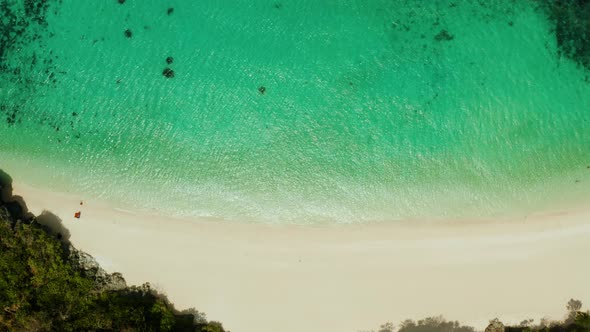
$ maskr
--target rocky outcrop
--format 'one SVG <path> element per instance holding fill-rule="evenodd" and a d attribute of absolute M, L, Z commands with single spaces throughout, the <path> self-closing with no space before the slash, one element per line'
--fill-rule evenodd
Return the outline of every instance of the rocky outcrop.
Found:
<path fill-rule="evenodd" d="M 77 250 L 70 246 L 70 260 L 73 262 L 77 262 L 79 268 L 85 272 L 87 277 L 92 278 L 101 290 L 120 290 L 127 287 L 126 281 L 120 273 L 114 273 L 110 274 L 100 267 L 100 266 L 92 256 L 84 252 Z"/>

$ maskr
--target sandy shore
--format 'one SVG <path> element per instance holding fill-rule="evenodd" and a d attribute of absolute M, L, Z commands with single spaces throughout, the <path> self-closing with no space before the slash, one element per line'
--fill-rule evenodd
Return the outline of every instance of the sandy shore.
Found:
<path fill-rule="evenodd" d="M 590 305 L 590 265 L 584 262 L 590 255 L 590 211 L 571 211 L 539 216 L 529 216 L 503 222 L 470 224 L 459 222 L 444 224 L 416 223 L 328 226 L 279 226 L 180 220 L 126 211 L 111 205 L 77 195 L 53 193 L 16 183 L 14 193 L 24 197 L 30 210 L 37 215 L 46 209 L 59 216 L 71 232 L 71 241 L 78 248 L 90 253 L 110 272 L 120 271 L 131 285 L 149 281 L 168 295 L 178 308 L 196 307 L 234 332 L 353 331 L 376 329 L 382 322 L 441 315 L 483 329 L 490 318 L 498 317 L 505 322 L 517 322 L 523 319 L 547 316 L 558 319 L 564 315 L 566 302 L 572 297 Z M 72 217 L 77 209 L 83 212 L 79 221 Z"/>

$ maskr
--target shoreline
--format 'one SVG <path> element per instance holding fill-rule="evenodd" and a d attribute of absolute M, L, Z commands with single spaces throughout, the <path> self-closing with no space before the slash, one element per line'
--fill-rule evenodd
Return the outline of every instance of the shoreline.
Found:
<path fill-rule="evenodd" d="M 290 224 L 310 226 L 340 224 L 366 224 L 400 223 L 417 221 L 421 223 L 454 223 L 458 222 L 478 223 L 497 222 L 501 220 L 509 222 L 532 215 L 552 213 L 554 209 L 570 211 L 588 203 L 586 197 L 590 197 L 590 165 L 578 168 L 525 187 L 522 191 L 513 192 L 507 191 L 490 198 L 486 203 L 493 208 L 480 210 L 477 202 L 473 207 L 469 200 L 452 199 L 448 203 L 449 210 L 436 207 L 442 203 L 435 199 L 430 201 L 438 204 L 422 206 L 416 210 L 425 211 L 434 210 L 427 213 L 408 213 L 402 208 L 403 213 L 390 215 L 382 205 L 374 209 L 380 213 L 355 219 L 346 213 L 327 216 L 313 213 L 306 217 L 295 217 L 284 220 L 270 212 L 260 215 L 262 219 L 256 219 L 255 214 L 249 213 L 237 217 L 231 213 L 223 213 L 232 207 L 224 204 L 221 211 L 217 205 L 209 211 L 198 210 L 195 214 L 192 198 L 186 201 L 186 192 L 180 195 L 169 188 L 160 189 L 156 186 L 147 187 L 140 185 L 125 189 L 125 186 L 109 185 L 96 191 L 92 189 L 100 182 L 116 184 L 121 178 L 112 178 L 105 173 L 98 173 L 92 176 L 93 180 L 89 182 L 84 176 L 76 172 L 84 168 L 71 164 L 62 169 L 63 165 L 55 165 L 48 169 L 42 170 L 35 165 L 53 163 L 49 160 L 38 160 L 34 158 L 18 158 L 8 154 L 3 169 L 20 182 L 24 181 L 35 188 L 51 188 L 49 191 L 67 193 L 77 196 L 97 199 L 112 208 L 117 208 L 134 213 L 160 216 L 164 215 L 176 219 L 192 221 L 197 220 L 207 220 L 217 222 L 245 224 Z M 111 192 L 112 187 L 117 187 L 116 193 Z M 429 195 L 426 188 L 422 194 Z M 322 195 L 329 198 L 329 192 Z M 417 197 L 412 202 L 421 201 Z M 350 203 L 346 206 L 356 206 Z M 441 190 L 434 190 L 439 194 Z"/>
<path fill-rule="evenodd" d="M 193 307 L 235 331 L 260 331 L 260 326 L 279 331 L 321 330 L 356 331 L 373 329 L 387 321 L 397 323 L 406 318 L 416 319 L 442 314 L 445 318 L 483 329 L 489 319 L 497 317 L 505 323 L 517 323 L 526 318 L 540 319 L 545 316 L 560 320 L 565 313 L 565 304 L 571 297 L 590 303 L 590 290 L 583 285 L 590 277 L 590 267 L 579 263 L 579 256 L 590 249 L 590 210 L 580 210 L 530 216 L 521 220 L 481 221 L 469 224 L 459 221 L 441 223 L 411 222 L 327 225 L 278 225 L 177 219 L 125 210 L 97 200 L 84 200 L 84 206 L 79 205 L 81 199 L 73 194 L 57 193 L 14 182 L 14 194 L 23 197 L 30 211 L 38 215 L 45 209 L 60 217 L 70 232 L 73 245 L 93 256 L 109 272 L 121 272 L 130 285 L 148 281 L 165 293 L 178 309 Z M 72 215 L 79 209 L 83 212 L 78 221 Z"/>

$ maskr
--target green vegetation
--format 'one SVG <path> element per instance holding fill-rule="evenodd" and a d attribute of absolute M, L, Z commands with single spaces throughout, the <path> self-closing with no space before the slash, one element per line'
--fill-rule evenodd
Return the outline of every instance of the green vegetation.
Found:
<path fill-rule="evenodd" d="M 36 217 L 30 215 L 16 197 L 12 197 L 9 178 L 0 171 L 0 332 L 7 331 L 183 331 L 224 332 L 222 325 L 216 322 L 207 322 L 204 315 L 193 309 L 177 312 L 167 299 L 153 290 L 149 284 L 128 287 L 120 274 L 108 274 L 88 255 L 72 247 L 62 233 L 41 224 Z"/>
<path fill-rule="evenodd" d="M 403 321 L 397 329 L 392 322 L 381 325 L 377 332 L 395 332 L 393 331 L 402 332 L 475 332 L 475 328 L 460 325 L 460 323 L 456 321 L 447 321 L 441 316 L 437 316 L 435 317 L 429 317 L 418 321 L 408 320 Z"/>
<path fill-rule="evenodd" d="M 533 319 L 528 319 L 524 320 L 517 326 L 505 326 L 497 319 L 491 320 L 489 325 L 484 332 L 586 332 L 590 331 L 590 311 L 580 311 L 582 307 L 582 302 L 572 299 L 567 303 L 567 317 L 562 321 L 550 321 L 546 319 L 541 319 L 540 323 L 535 325 Z M 418 321 L 408 320 L 403 321 L 398 328 L 391 322 L 384 324 L 375 332 L 472 332 L 479 331 L 472 327 L 460 325 L 458 321 L 448 321 L 440 316 L 422 319 Z"/>

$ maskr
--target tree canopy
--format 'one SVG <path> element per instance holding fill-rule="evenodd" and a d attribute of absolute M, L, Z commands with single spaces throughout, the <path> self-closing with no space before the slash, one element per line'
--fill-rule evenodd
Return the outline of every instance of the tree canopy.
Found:
<path fill-rule="evenodd" d="M 64 227 L 50 228 L 38 222 L 37 217 L 31 215 L 17 197 L 12 196 L 9 178 L 0 171 L 0 331 L 155 331 L 226 332 L 219 322 L 208 322 L 203 314 L 193 309 L 180 312 L 162 295 L 153 290 L 149 283 L 138 286 L 127 286 L 122 276 L 118 273 L 110 274 L 105 272 L 91 256 L 74 248 L 63 235 Z"/>

